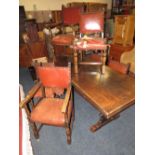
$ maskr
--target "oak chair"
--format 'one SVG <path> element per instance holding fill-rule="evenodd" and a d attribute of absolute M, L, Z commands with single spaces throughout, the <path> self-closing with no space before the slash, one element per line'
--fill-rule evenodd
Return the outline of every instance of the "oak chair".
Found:
<path fill-rule="evenodd" d="M 114 70 L 123 74 L 128 74 L 129 72 L 130 64 L 129 63 L 125 64 L 119 62 L 114 60 L 110 60 L 108 64 L 108 66 Z"/>
<path fill-rule="evenodd" d="M 30 124 L 32 127 L 34 134 L 35 138 L 39 138 L 39 129 L 40 131 L 42 125 L 49 125 L 59 127 L 64 127 L 66 130 L 67 139 L 67 143 L 70 144 L 71 142 L 71 133 L 74 117 L 74 107 L 72 99 L 71 77 L 71 71 L 70 67 L 65 67 L 45 66 L 37 66 L 36 69 L 36 73 L 39 80 L 30 90 L 24 100 L 20 102 L 20 106 L 21 108 L 25 108 Z M 38 91 L 41 87 L 42 93 L 42 98 L 36 101 L 36 102 L 33 106 L 32 101 L 32 100 L 34 96 Z M 57 95 L 55 89 L 56 88 L 60 88 L 64 90 L 61 96 Z M 52 91 L 50 96 L 46 93 L 45 87 L 47 88 L 51 88 Z M 38 123 L 41 124 L 39 127 L 37 125 Z M 27 106 L 31 104 L 31 108 Z"/>
<path fill-rule="evenodd" d="M 58 53 L 55 51 L 59 50 L 59 46 L 65 47 L 64 48 L 65 51 L 67 46 L 68 47 L 73 44 L 73 43 L 75 36 L 75 26 L 78 26 L 80 18 L 81 8 L 79 7 L 66 7 L 68 8 L 62 7 L 62 34 L 57 35 L 52 38 L 52 43 L 54 47 L 55 53 L 56 54 Z M 65 31 L 65 28 L 68 27 L 68 26 L 72 28 L 72 32 L 70 33 Z M 65 55 L 68 55 L 64 53 L 62 53 Z M 60 53 L 61 55 L 63 54 L 61 53 Z"/>
<path fill-rule="evenodd" d="M 124 62 L 120 62 L 115 60 L 109 59 L 111 60 L 108 60 L 106 65 L 110 67 L 112 69 L 120 73 L 124 74 L 128 74 L 130 70 L 131 64 L 129 61 L 125 63 Z M 93 54 L 90 58 L 94 61 L 99 62 L 100 60 L 100 56 Z"/>
<path fill-rule="evenodd" d="M 101 65 L 101 73 L 104 73 L 104 67 L 106 59 L 107 52 L 110 46 L 107 43 L 106 45 L 106 40 L 104 37 L 104 13 L 102 12 L 94 12 L 92 13 L 85 13 L 81 14 L 80 21 L 80 38 L 76 40 L 76 41 L 73 46 L 74 52 L 74 72 L 77 73 L 78 73 L 78 64 L 83 65 Z M 87 51 L 96 51 L 96 53 L 97 55 L 99 50 L 100 52 L 100 62 L 89 62 L 83 61 L 84 56 Z M 80 54 L 80 60 L 78 60 L 78 54 Z"/>

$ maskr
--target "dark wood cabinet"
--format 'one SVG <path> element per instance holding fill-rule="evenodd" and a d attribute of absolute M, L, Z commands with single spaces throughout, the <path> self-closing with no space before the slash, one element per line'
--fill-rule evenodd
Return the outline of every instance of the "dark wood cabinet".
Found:
<path fill-rule="evenodd" d="M 25 27 L 26 33 L 27 33 L 29 38 L 31 42 L 39 41 L 38 28 L 38 26 L 35 19 L 28 19 L 26 20 L 25 21 Z"/>
<path fill-rule="evenodd" d="M 106 18 L 107 8 L 107 3 L 103 3 L 89 2 L 70 2 L 72 3 L 67 3 L 67 5 L 71 7 L 74 6 L 81 7 L 84 13 L 85 12 L 91 12 L 100 11 L 104 11 L 105 15 Z"/>
<path fill-rule="evenodd" d="M 111 14 L 113 18 L 114 16 L 115 15 L 123 15 L 132 14 L 134 10 L 135 6 L 135 0 L 112 0 L 112 5 Z"/>

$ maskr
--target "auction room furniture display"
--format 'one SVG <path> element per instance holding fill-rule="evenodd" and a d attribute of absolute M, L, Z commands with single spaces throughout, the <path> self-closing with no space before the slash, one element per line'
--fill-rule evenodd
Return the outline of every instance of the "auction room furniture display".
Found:
<path fill-rule="evenodd" d="M 114 33 L 111 46 L 110 54 L 110 58 L 114 59 L 115 60 L 120 61 L 120 57 L 123 52 L 131 50 L 134 46 L 133 40 L 134 38 L 135 23 L 135 19 L 134 15 L 119 15 L 115 16 Z"/>
<path fill-rule="evenodd" d="M 104 73 L 104 67 L 106 60 L 107 55 L 107 51 L 109 46 L 110 45 L 106 44 L 106 40 L 104 38 L 104 31 L 103 27 L 104 23 L 104 16 L 103 12 L 95 12 L 91 13 L 85 13 L 81 14 L 80 23 L 80 38 L 77 38 L 74 43 L 73 47 L 74 61 L 74 72 L 76 73 L 80 72 L 78 70 L 78 65 L 100 65 L 101 67 L 101 73 Z M 101 52 L 99 53 L 101 61 L 99 62 L 93 62 L 83 61 L 85 56 L 85 53 L 88 51 L 96 51 L 96 53 L 97 55 L 99 50 Z M 80 54 L 80 58 L 79 60 L 79 56 Z"/>
<path fill-rule="evenodd" d="M 66 130 L 67 139 L 67 143 L 70 144 L 71 142 L 71 132 L 73 123 L 74 115 L 74 107 L 72 99 L 71 77 L 71 72 L 70 67 L 63 67 L 41 66 L 37 66 L 36 69 L 37 76 L 39 80 L 32 88 L 28 93 L 25 99 L 20 102 L 20 106 L 21 108 L 25 108 L 30 124 L 32 127 L 34 134 L 35 138 L 39 138 L 39 133 L 40 127 L 37 128 L 36 123 L 42 123 L 40 124 L 50 125 L 58 127 L 64 127 Z M 28 109 L 27 104 L 33 103 L 32 99 L 39 89 L 40 87 L 42 90 L 42 96 L 43 96 L 41 100 L 38 100 L 35 106 L 31 105 L 33 107 Z M 55 91 L 55 88 L 63 88 L 64 90 L 63 94 L 62 95 L 58 97 Z M 45 87 L 52 88 L 53 92 L 50 97 L 45 95 L 47 95 L 45 89 Z"/>
<path fill-rule="evenodd" d="M 95 124 L 91 126 L 90 130 L 93 132 L 105 125 L 106 123 L 110 122 L 118 117 L 121 111 L 125 110 L 125 109 L 134 104 L 135 98 L 135 82 L 134 78 L 129 76 L 130 75 L 123 74 L 116 71 L 107 66 L 105 66 L 105 73 L 103 74 L 91 72 L 93 70 L 89 67 L 85 68 L 82 65 L 80 73 L 78 74 L 73 74 L 72 77 L 72 83 L 75 89 L 76 90 L 95 108 L 100 112 L 100 116 L 99 121 Z M 89 70 L 90 68 L 90 72 L 86 72 Z"/>

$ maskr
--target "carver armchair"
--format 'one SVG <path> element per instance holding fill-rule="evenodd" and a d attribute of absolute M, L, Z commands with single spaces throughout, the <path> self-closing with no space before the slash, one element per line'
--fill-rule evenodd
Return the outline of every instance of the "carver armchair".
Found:
<path fill-rule="evenodd" d="M 20 107 L 25 109 L 28 116 L 29 121 L 34 133 L 35 138 L 39 138 L 39 131 L 41 127 L 43 124 L 48 125 L 59 127 L 64 127 L 66 130 L 67 139 L 67 143 L 70 144 L 71 142 L 71 133 L 74 117 L 74 107 L 72 99 L 72 93 L 70 72 L 70 67 L 66 67 L 44 66 L 37 66 L 36 69 L 36 73 L 39 80 L 32 88 L 28 93 L 26 97 L 23 101 L 20 102 Z M 41 87 L 42 93 L 42 97 L 37 100 L 35 104 L 30 105 L 34 96 L 40 89 Z M 61 95 L 57 95 L 55 88 L 60 88 L 64 90 L 62 94 Z M 51 88 L 51 93 L 47 95 L 45 89 L 46 88 Z M 41 126 L 37 128 L 37 123 L 41 124 Z"/>

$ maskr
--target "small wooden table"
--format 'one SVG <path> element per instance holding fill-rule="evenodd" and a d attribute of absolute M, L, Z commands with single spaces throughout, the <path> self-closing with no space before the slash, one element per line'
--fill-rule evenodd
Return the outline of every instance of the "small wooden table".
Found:
<path fill-rule="evenodd" d="M 135 98 L 135 82 L 134 78 L 127 75 L 121 74 L 117 72 L 106 66 L 105 67 L 105 73 L 101 74 L 97 72 L 88 72 L 88 66 L 87 68 L 87 72 L 81 69 L 79 73 L 77 74 L 73 74 L 72 77 L 72 83 L 75 89 L 93 106 L 99 111 L 100 111 L 101 115 L 99 121 L 90 128 L 91 131 L 94 132 L 98 129 L 102 127 L 102 126 L 115 119 L 119 116 L 119 113 L 130 106 L 134 104 Z"/>

